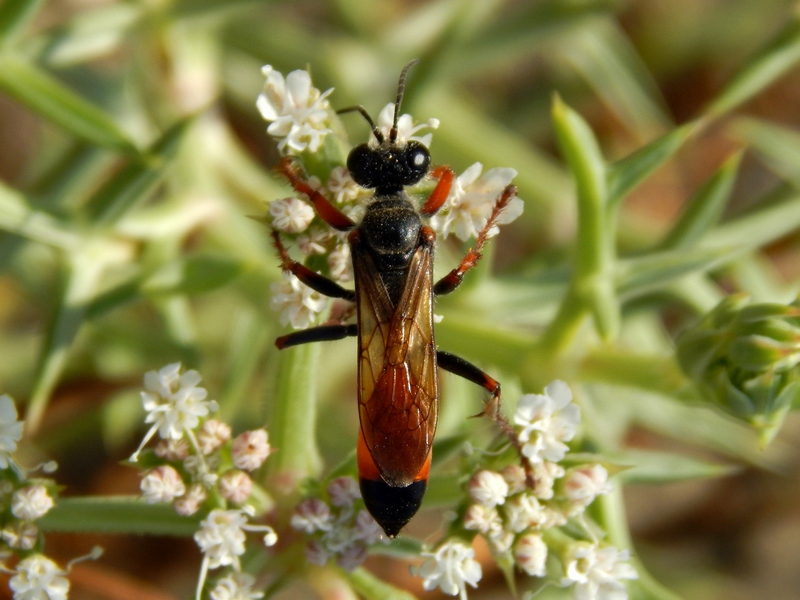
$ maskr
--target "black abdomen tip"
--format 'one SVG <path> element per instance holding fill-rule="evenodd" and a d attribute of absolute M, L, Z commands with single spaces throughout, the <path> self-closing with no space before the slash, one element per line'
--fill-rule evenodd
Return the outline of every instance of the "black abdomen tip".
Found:
<path fill-rule="evenodd" d="M 405 487 L 392 487 L 382 480 L 372 480 L 360 478 L 360 489 L 367 509 L 382 528 L 388 537 L 394 538 L 416 513 L 420 506 L 427 487 L 427 480 L 418 480 Z"/>

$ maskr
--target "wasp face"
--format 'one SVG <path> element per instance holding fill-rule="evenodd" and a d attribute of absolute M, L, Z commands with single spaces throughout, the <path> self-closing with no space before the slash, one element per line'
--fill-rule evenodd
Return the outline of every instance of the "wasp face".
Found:
<path fill-rule="evenodd" d="M 360 186 L 376 190 L 376 195 L 388 195 L 401 191 L 403 187 L 416 184 L 427 175 L 430 164 L 430 153 L 424 145 L 412 140 L 403 145 L 392 143 L 384 143 L 376 148 L 364 143 L 353 148 L 348 157 L 347 166 L 354 181 Z"/>

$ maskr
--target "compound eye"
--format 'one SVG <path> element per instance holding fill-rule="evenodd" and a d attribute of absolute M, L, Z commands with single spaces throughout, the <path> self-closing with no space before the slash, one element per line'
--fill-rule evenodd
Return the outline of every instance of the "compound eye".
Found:
<path fill-rule="evenodd" d="M 347 161 L 347 167 L 353 180 L 362 187 L 369 188 L 374 188 L 376 176 L 378 173 L 380 158 L 375 150 L 371 149 L 366 143 L 354 147 L 349 154 Z"/>
<path fill-rule="evenodd" d="M 427 174 L 430 163 L 430 155 L 426 147 L 422 144 L 411 140 L 406 147 L 405 152 L 406 163 L 408 168 L 409 180 L 406 185 L 417 183 Z"/>

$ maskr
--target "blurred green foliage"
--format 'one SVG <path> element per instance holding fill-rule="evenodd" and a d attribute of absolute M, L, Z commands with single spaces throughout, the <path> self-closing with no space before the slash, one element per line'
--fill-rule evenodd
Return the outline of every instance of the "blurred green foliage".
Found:
<path fill-rule="evenodd" d="M 526 212 L 494 242 L 492 255 L 457 294 L 438 303 L 438 344 L 474 360 L 502 380 L 510 406 L 517 390 L 536 391 L 558 376 L 575 387 L 585 415 L 584 448 L 633 467 L 622 475 L 627 484 L 709 477 L 730 472 L 715 461 L 626 449 L 626 435 L 636 429 L 694 446 L 736 463 L 778 469 L 786 456 L 780 438 L 763 454 L 753 431 L 711 408 L 706 394 L 690 380 L 697 361 L 679 367 L 673 341 L 677 332 L 698 321 L 734 289 L 760 302 L 788 305 L 798 292 L 797 236 L 800 214 L 796 65 L 800 60 L 800 25 L 793 3 L 782 0 L 672 1 L 548 0 L 525 2 L 435 0 L 431 2 L 194 0 L 83 3 L 63 1 L 7 0 L 0 6 L 0 358 L 0 390 L 27 404 L 27 429 L 44 451 L 60 456 L 85 456 L 82 445 L 102 443 L 116 460 L 133 444 L 140 425 L 136 392 L 143 372 L 177 360 L 200 370 L 230 422 L 269 425 L 272 439 L 286 452 L 274 468 L 301 476 L 325 473 L 347 457 L 356 436 L 351 342 L 279 355 L 271 345 L 280 328 L 268 307 L 269 286 L 280 274 L 264 228 L 246 217 L 265 213 L 264 203 L 286 194 L 288 188 L 270 170 L 278 156 L 254 107 L 266 62 L 282 72 L 308 67 L 319 89 L 336 88 L 331 100 L 337 108 L 361 103 L 372 113 L 392 98 L 399 68 L 413 57 L 422 59 L 409 82 L 404 108 L 418 119 L 440 118 L 431 146 L 435 162 L 462 170 L 474 162 L 515 168 Z M 475 413 L 481 394 L 445 378 L 441 438 L 477 428 L 461 418 Z M 613 542 L 630 546 L 619 495 L 605 509 Z M 645 575 L 631 589 L 635 597 L 668 597 Z M 437 269 L 449 269 L 463 248 L 441 245 Z M 386 589 L 360 571 L 349 584 L 360 591 Z M 364 122 L 345 119 L 353 140 L 365 139 Z M 108 511 L 108 529 L 120 531 L 125 512 Z M 696 591 L 698 583 L 670 576 L 671 585 Z M 127 531 L 149 531 L 145 516 Z M 78 529 L 94 529 L 70 512 Z M 454 498 L 431 493 L 443 505 Z M 287 451 L 299 435 L 303 446 Z"/>

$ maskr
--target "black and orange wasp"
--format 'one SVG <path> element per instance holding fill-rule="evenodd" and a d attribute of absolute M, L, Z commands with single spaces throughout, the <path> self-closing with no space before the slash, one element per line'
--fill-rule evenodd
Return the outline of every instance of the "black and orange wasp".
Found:
<path fill-rule="evenodd" d="M 454 179 L 454 172 L 446 166 L 432 168 L 428 148 L 418 141 L 398 139 L 398 121 L 408 70 L 418 61 L 413 61 L 404 67 L 399 80 L 392 127 L 385 136 L 361 105 L 342 109 L 339 113 L 357 111 L 369 122 L 375 142 L 356 145 L 349 154 L 346 165 L 355 183 L 375 192 L 360 223 L 355 223 L 309 185 L 292 159 L 284 158 L 277 167 L 296 191 L 309 197 L 321 219 L 336 230 L 348 232 L 356 290 L 348 290 L 328 278 L 291 259 L 276 230 L 272 234 L 284 270 L 296 275 L 304 284 L 326 296 L 355 303 L 356 323 L 336 322 L 298 331 L 276 339 L 278 349 L 313 342 L 337 340 L 358 335 L 358 364 L 360 433 L 356 450 L 360 487 L 365 505 L 389 537 L 395 537 L 419 509 L 426 489 L 438 414 L 439 390 L 437 366 L 480 385 L 490 392 L 495 403 L 499 403 L 500 384 L 482 370 L 458 356 L 437 349 L 434 340 L 433 317 L 433 297 L 453 292 L 481 257 L 481 249 L 502 210 L 516 194 L 516 187 L 508 185 L 495 202 L 490 218 L 479 233 L 476 243 L 457 267 L 435 283 L 433 277 L 434 230 L 421 220 L 432 216 L 444 205 Z M 416 184 L 429 175 L 438 180 L 433 192 L 417 210 L 404 188 Z"/>

